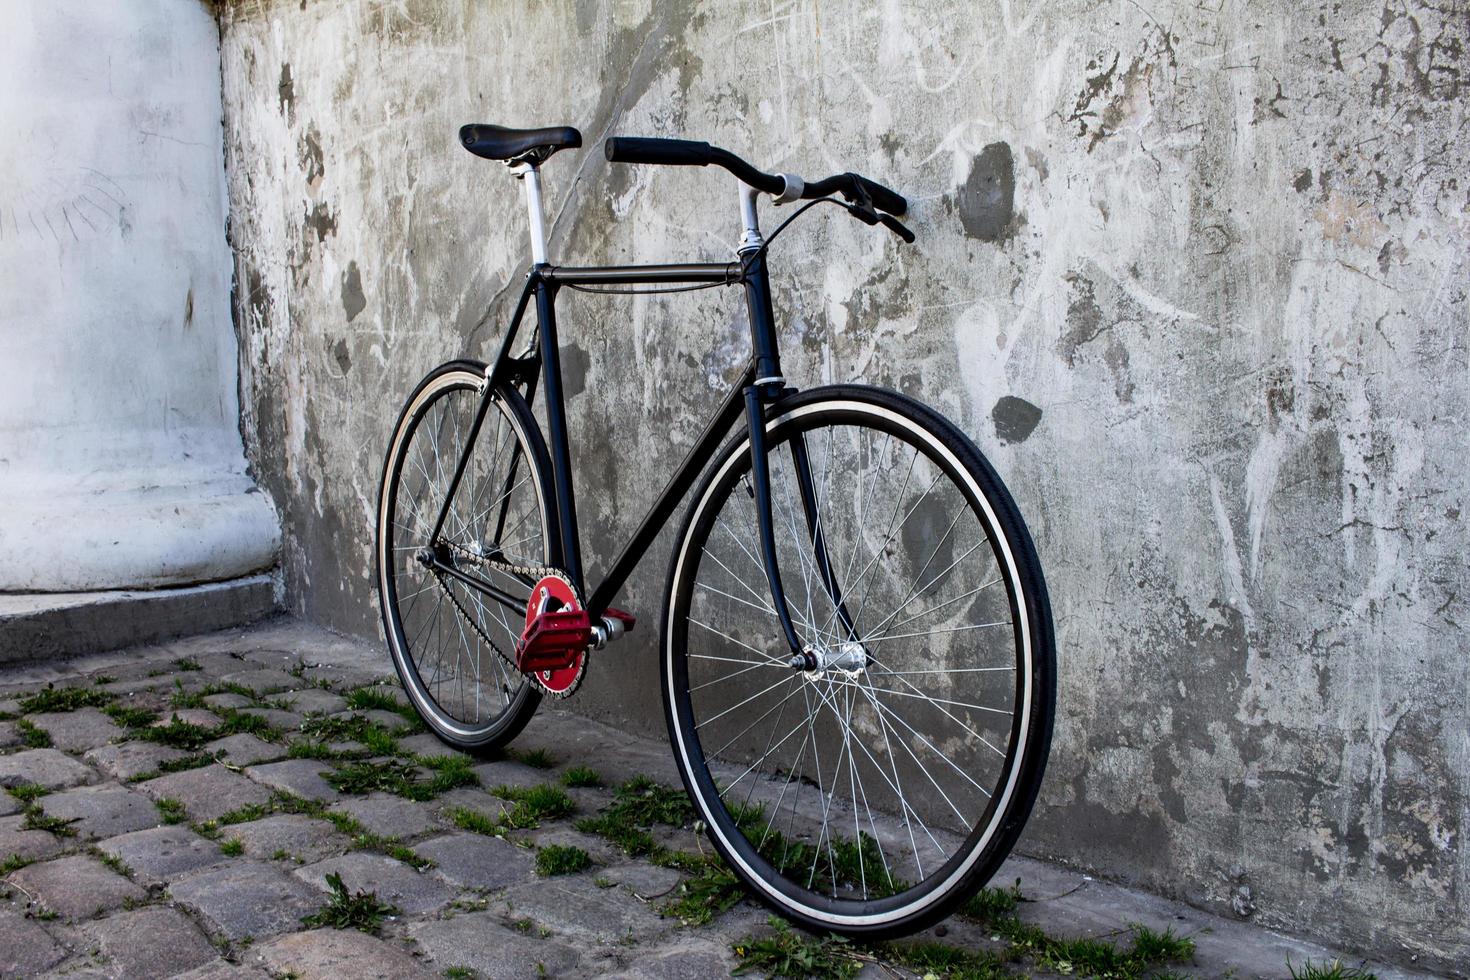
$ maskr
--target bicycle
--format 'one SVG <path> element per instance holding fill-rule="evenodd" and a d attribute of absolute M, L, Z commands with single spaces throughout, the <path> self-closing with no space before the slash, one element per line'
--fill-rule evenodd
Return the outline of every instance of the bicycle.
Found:
<path fill-rule="evenodd" d="M 725 150 L 689 140 L 613 137 L 604 143 L 610 163 L 721 167 L 738 179 L 742 235 L 733 261 L 568 268 L 548 262 L 539 168 L 554 152 L 582 145 L 573 127 L 524 130 L 470 124 L 459 135 L 469 152 L 506 163 L 525 186 L 533 261 L 494 361 L 454 360 L 431 371 L 408 398 L 389 441 L 378 509 L 376 555 L 381 610 L 391 658 L 415 708 L 441 741 L 470 752 L 500 748 L 524 728 L 544 694 L 564 698 L 578 689 L 590 656 L 634 628 L 635 617 L 609 605 L 657 534 L 693 489 L 670 562 L 658 650 L 665 715 L 681 779 L 717 852 L 762 902 L 800 925 L 874 939 L 909 932 L 940 919 L 991 878 L 1022 831 L 1045 769 L 1054 707 L 1054 642 L 1046 589 L 1032 541 L 1008 492 L 974 443 L 949 420 L 908 396 L 848 383 L 797 391 L 782 376 L 767 267 L 770 244 L 791 222 L 817 204 L 831 203 L 912 243 L 902 195 L 852 172 L 809 183 L 791 174 L 767 174 Z M 666 291 L 738 285 L 745 290 L 752 359 L 599 584 L 586 591 L 561 379 L 555 306 L 559 290 Z M 759 230 L 758 196 L 801 206 L 766 239 Z M 531 305 L 537 321 L 521 354 L 510 353 Z M 530 410 L 539 383 L 544 397 L 545 435 Z"/>

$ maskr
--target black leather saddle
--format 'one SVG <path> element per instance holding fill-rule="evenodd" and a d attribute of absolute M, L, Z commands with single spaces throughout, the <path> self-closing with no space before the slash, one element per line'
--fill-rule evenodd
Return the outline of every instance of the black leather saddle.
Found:
<path fill-rule="evenodd" d="M 483 158 L 517 163 L 524 162 L 538 164 L 560 149 L 581 147 L 583 138 L 578 130 L 568 126 L 531 129 L 516 129 L 488 124 L 468 124 L 460 129 L 460 141 L 468 151 Z"/>

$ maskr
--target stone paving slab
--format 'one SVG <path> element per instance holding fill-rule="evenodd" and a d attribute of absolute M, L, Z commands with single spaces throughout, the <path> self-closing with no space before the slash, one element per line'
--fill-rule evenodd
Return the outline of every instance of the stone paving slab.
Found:
<path fill-rule="evenodd" d="M 142 794 L 115 784 L 85 786 L 48 795 L 39 801 L 46 815 L 70 821 L 73 829 L 82 836 L 94 838 L 109 837 L 157 826 L 160 821 L 159 814 L 151 799 Z"/>
<path fill-rule="evenodd" d="M 554 774 L 512 761 L 495 761 L 474 766 L 473 770 L 480 780 L 482 786 L 489 790 L 502 785 L 512 787 L 523 788 L 546 783 L 559 784 Z"/>
<path fill-rule="evenodd" d="M 41 713 L 28 716 L 31 722 L 48 733 L 54 747 L 69 752 L 79 752 L 108 743 L 123 736 L 125 732 L 107 716 L 95 708 L 86 707 L 66 712 Z"/>
<path fill-rule="evenodd" d="M 291 690 L 298 685 L 299 680 L 280 668 L 256 667 L 251 669 L 239 670 L 222 675 L 219 679 L 222 683 L 237 684 L 252 690 L 259 696 L 270 696 L 278 692 Z"/>
<path fill-rule="evenodd" d="M 450 902 L 455 896 L 455 890 L 436 877 L 416 870 L 401 862 L 383 855 L 365 852 L 354 852 L 295 869 L 295 876 L 325 893 L 331 891 L 325 877 L 332 873 L 339 874 L 349 893 L 355 894 L 360 891 L 377 893 L 379 900 L 395 906 L 409 915 L 434 911 Z"/>
<path fill-rule="evenodd" d="M 428 832 L 436 827 L 429 807 L 391 794 L 374 793 L 364 797 L 349 797 L 330 807 L 331 811 L 344 813 L 356 819 L 368 832 L 386 837 L 396 837 L 407 840 Z"/>
<path fill-rule="evenodd" d="M 251 862 L 234 862 L 227 866 L 190 875 L 169 887 L 172 898 L 198 915 L 211 932 L 235 942 L 250 937 L 255 940 L 303 928 L 301 918 L 316 911 L 323 905 L 321 894 L 304 882 L 273 866 Z"/>
<path fill-rule="evenodd" d="M 151 980 L 165 978 L 218 960 L 218 952 L 188 916 L 176 909 L 163 906 L 152 906 L 117 913 L 83 926 L 83 931 L 108 962 L 108 973 L 131 980 Z"/>
<path fill-rule="evenodd" d="M 456 967 L 470 969 L 483 980 L 519 980 L 530 977 L 561 977 L 573 975 L 580 959 L 577 949 L 562 940 L 512 930 L 490 913 L 469 913 L 446 919 L 415 922 L 409 925 L 408 933 L 433 960 L 433 965 L 441 972 Z"/>
<path fill-rule="evenodd" d="M 416 853 L 437 863 L 433 874 L 459 887 L 488 890 L 497 889 L 531 880 L 534 863 L 534 853 L 500 838 L 468 833 L 453 833 L 418 843 L 413 847 Z"/>
<path fill-rule="evenodd" d="M 422 756 L 437 756 L 446 755 L 471 757 L 466 753 L 461 752 L 448 745 L 431 733 L 425 732 L 399 739 L 399 747 L 407 752 Z"/>
<path fill-rule="evenodd" d="M 266 804 L 272 795 L 269 789 L 219 765 L 211 765 L 202 768 L 173 773 L 137 784 L 138 788 L 156 801 L 164 798 L 175 799 L 183 804 L 191 820 L 202 821 L 215 819 L 224 814 L 252 804 Z"/>
<path fill-rule="evenodd" d="M 253 780 L 266 786 L 308 799 L 328 802 L 341 799 L 342 795 L 327 783 L 321 773 L 333 771 L 329 763 L 316 760 L 296 759 L 249 767 L 245 774 Z"/>
<path fill-rule="evenodd" d="M 22 810 L 23 806 L 20 801 L 9 795 L 8 793 L 0 792 L 0 816 L 6 816 L 18 813 Z"/>
<path fill-rule="evenodd" d="M 226 761 L 235 766 L 250 766 L 258 763 L 282 758 L 289 751 L 283 746 L 266 742 L 248 733 L 238 733 L 206 744 L 204 751 L 214 757 Z"/>
<path fill-rule="evenodd" d="M 141 901 L 147 893 L 136 884 L 110 869 L 97 859 L 88 855 L 74 855 L 31 865 L 13 874 L 10 879 L 41 906 L 68 919 L 87 918 L 121 906 L 128 901 Z"/>
<path fill-rule="evenodd" d="M 6 722 L 0 721 L 0 750 L 7 749 L 21 744 L 22 740 L 20 735 L 15 725 L 11 722 Z"/>
<path fill-rule="evenodd" d="M 66 846 L 62 839 L 46 831 L 23 829 L 24 816 L 0 817 L 0 863 L 13 856 L 26 860 L 40 860 L 60 852 Z"/>
<path fill-rule="evenodd" d="M 89 767 L 53 747 L 27 750 L 0 757 L 0 787 L 12 787 L 25 784 L 35 784 L 51 790 L 74 787 L 96 780 L 96 773 Z"/>
<path fill-rule="evenodd" d="M 172 980 L 275 980 L 264 969 L 232 963 L 223 959 L 217 959 L 212 962 L 175 976 Z"/>
<path fill-rule="evenodd" d="M 606 945 L 633 942 L 640 943 L 677 927 L 677 923 L 662 917 L 642 903 L 628 900 L 595 885 L 591 877 L 586 875 L 548 879 L 514 887 L 500 894 L 491 904 L 490 909 L 510 919 L 528 919 L 537 926 L 548 928 L 555 935 L 574 942 Z"/>
<path fill-rule="evenodd" d="M 138 776 L 156 773 L 162 764 L 186 757 L 188 753 L 172 747 L 144 741 L 130 741 L 98 747 L 85 753 L 84 760 L 115 779 L 130 780 Z"/>
<path fill-rule="evenodd" d="M 276 975 L 287 975 L 304 980 L 338 980 L 348 973 L 356 980 L 426 980 L 436 976 L 400 946 L 353 930 L 318 929 L 284 936 L 258 948 L 254 957 Z"/>
<path fill-rule="evenodd" d="M 67 955 L 67 951 L 59 944 L 36 921 L 0 908 L 0 977 L 24 977 L 35 976 L 60 963 Z"/>
<path fill-rule="evenodd" d="M 313 714 L 324 714 L 329 715 L 344 710 L 347 702 L 341 695 L 317 688 L 307 688 L 303 690 L 296 690 L 281 696 L 291 703 L 291 710 L 304 715 Z"/>
<path fill-rule="evenodd" d="M 175 825 L 133 832 L 103 841 L 97 845 L 102 852 L 121 861 L 133 874 L 136 880 L 145 884 L 160 884 L 177 877 L 222 864 L 226 859 L 216 844 L 185 827 Z"/>
<path fill-rule="evenodd" d="M 239 839 L 247 856 L 261 860 L 281 860 L 276 856 L 281 852 L 286 852 L 288 860 L 298 864 L 317 862 L 328 857 L 340 855 L 349 849 L 351 843 L 346 836 L 335 830 L 330 823 L 300 814 L 276 814 L 259 820 L 238 824 L 223 828 L 222 839 Z"/>
<path fill-rule="evenodd" d="M 626 970 L 604 975 L 610 980 L 704 980 L 709 978 L 729 976 L 741 964 L 726 944 L 717 941 L 707 934 L 689 934 L 656 951 L 640 951 Z M 886 976 L 880 970 L 873 980 Z"/>

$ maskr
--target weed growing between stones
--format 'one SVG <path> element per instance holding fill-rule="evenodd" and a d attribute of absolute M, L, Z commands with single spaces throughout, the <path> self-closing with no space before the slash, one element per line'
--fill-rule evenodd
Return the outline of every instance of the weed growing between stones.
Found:
<path fill-rule="evenodd" d="M 416 761 L 429 771 L 426 778 L 421 778 L 415 765 L 401 761 L 376 762 L 368 761 L 353 762 L 323 775 L 327 782 L 340 792 L 355 795 L 362 795 L 375 791 L 389 792 L 417 802 L 426 802 L 454 788 L 479 784 L 478 776 L 471 769 L 469 760 L 461 755 L 420 757 Z"/>
<path fill-rule="evenodd" d="M 503 813 L 500 822 L 503 828 L 525 830 L 537 828 L 542 820 L 556 819 L 570 815 L 575 809 L 573 802 L 561 789 L 547 784 L 539 784 L 528 788 L 498 786 L 491 790 L 492 795 L 513 802 L 513 806 Z"/>
<path fill-rule="evenodd" d="M 603 785 L 602 776 L 595 770 L 582 764 L 568 770 L 562 777 L 563 784 L 571 788 L 597 788 Z"/>
<path fill-rule="evenodd" d="M 325 877 L 332 892 L 328 904 L 317 912 L 302 918 L 302 922 L 310 928 L 327 927 L 339 929 L 356 929 L 374 936 L 379 933 L 384 918 L 401 914 L 401 910 L 390 904 L 379 901 L 375 892 L 357 891 L 354 895 L 349 893 L 339 874 L 332 872 Z"/>
<path fill-rule="evenodd" d="M 171 825 L 184 822 L 188 817 L 183 803 L 175 798 L 163 797 L 155 800 L 155 805 L 164 824 Z"/>
<path fill-rule="evenodd" d="M 391 732 L 360 714 L 353 714 L 347 717 L 311 717 L 304 722 L 301 729 L 303 735 L 319 742 L 358 742 L 372 755 L 397 755 L 400 751 L 396 738 Z M 292 745 L 293 754 L 305 743 L 297 742 Z M 292 757 L 311 757 L 304 754 Z"/>
<path fill-rule="evenodd" d="M 52 746 L 52 739 L 46 731 L 36 726 L 28 719 L 22 718 L 15 722 L 15 727 L 21 738 L 23 745 L 28 748 L 47 748 Z"/>
<path fill-rule="evenodd" d="M 630 857 L 653 854 L 661 850 L 647 829 L 658 823 L 680 828 L 693 819 L 693 809 L 687 797 L 680 791 L 665 787 L 644 775 L 637 775 L 620 786 L 616 792 L 614 802 L 595 816 L 578 821 L 575 826 L 578 830 L 603 836 Z"/>
<path fill-rule="evenodd" d="M 22 713 L 62 712 L 75 710 L 84 707 L 102 707 L 113 701 L 114 695 L 109 692 L 94 688 L 68 687 L 57 688 L 49 686 L 43 690 L 19 699 L 18 705 Z"/>
<path fill-rule="evenodd" d="M 836 936 L 813 938 L 795 932 L 781 919 L 773 916 L 768 920 L 776 932 L 772 937 L 750 937 L 734 944 L 732 948 L 742 962 L 733 972 L 735 976 L 756 970 L 769 977 L 796 978 L 802 979 L 815 976 L 845 980 L 856 975 L 862 965 L 847 939 Z"/>
<path fill-rule="evenodd" d="M 239 856 L 244 853 L 244 843 L 238 838 L 231 838 L 220 843 L 220 850 L 222 854 L 232 857 Z"/>
<path fill-rule="evenodd" d="M 76 835 L 76 831 L 70 825 L 76 821 L 47 816 L 39 803 L 30 803 L 22 812 L 24 817 L 20 829 L 45 831 L 59 837 L 71 837 Z"/>
<path fill-rule="evenodd" d="M 204 668 L 193 657 L 183 657 L 173 661 L 173 665 L 178 671 L 189 672 L 200 671 Z"/>
<path fill-rule="evenodd" d="M 554 768 L 558 761 L 552 753 L 543 748 L 528 750 L 512 750 L 511 756 L 524 764 L 533 768 L 542 769 Z"/>
<path fill-rule="evenodd" d="M 679 884 L 675 895 L 659 909 L 662 914 L 680 919 L 681 924 L 692 926 L 703 925 L 727 911 L 744 898 L 746 890 L 742 882 L 717 858 L 700 859 L 701 865 L 693 875 Z"/>
<path fill-rule="evenodd" d="M 498 821 L 484 814 L 465 807 L 454 807 L 445 811 L 445 815 L 460 829 L 487 836 L 498 836 L 504 831 Z"/>
<path fill-rule="evenodd" d="M 207 743 L 215 738 L 214 730 L 180 719 L 175 713 L 167 724 L 155 725 L 137 731 L 135 735 L 139 740 L 147 741 L 188 752 L 198 752 Z"/>
<path fill-rule="evenodd" d="M 254 821 L 267 816 L 271 811 L 270 807 L 263 804 L 249 804 L 223 814 L 215 821 L 218 825 L 225 826 Z"/>
<path fill-rule="evenodd" d="M 147 709 L 116 704 L 110 704 L 102 709 L 114 722 L 128 729 L 138 729 L 145 728 L 153 724 L 157 719 L 157 713 Z"/>
<path fill-rule="evenodd" d="M 108 868 L 121 875 L 131 879 L 134 875 L 133 869 L 115 855 L 108 853 L 94 846 L 89 848 L 89 852 Z"/>
<path fill-rule="evenodd" d="M 409 732 L 427 730 L 412 707 L 398 700 L 385 685 L 375 685 L 356 689 L 348 693 L 345 698 L 347 707 L 355 711 L 381 710 L 396 713 L 405 720 L 405 724 Z"/>
<path fill-rule="evenodd" d="M 48 794 L 49 790 L 37 784 L 29 784 L 23 783 L 7 788 L 6 792 L 15 799 L 23 804 L 28 805 L 33 803 L 38 799 Z"/>
<path fill-rule="evenodd" d="M 0 861 L 0 876 L 4 876 L 21 869 L 32 863 L 34 859 L 23 857 L 17 852 L 12 852 L 9 856 Z"/>
<path fill-rule="evenodd" d="M 1377 980 L 1376 974 L 1359 967 L 1347 967 L 1338 960 L 1320 964 L 1314 964 L 1309 957 L 1299 968 L 1293 965 L 1288 957 L 1287 968 L 1292 980 Z"/>
<path fill-rule="evenodd" d="M 548 877 L 578 873 L 592 866 L 592 860 L 586 851 L 576 846 L 549 845 L 539 849 L 536 854 L 535 871 L 539 876 Z"/>

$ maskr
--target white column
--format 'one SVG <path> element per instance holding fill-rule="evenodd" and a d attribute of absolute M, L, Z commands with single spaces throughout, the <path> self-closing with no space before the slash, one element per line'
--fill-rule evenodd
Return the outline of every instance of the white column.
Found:
<path fill-rule="evenodd" d="M 280 533 L 274 509 L 248 476 L 238 426 L 236 342 L 230 316 L 230 254 L 226 238 L 218 38 L 215 21 L 201 0 L 7 0 L 0 8 L 0 591 L 73 591 L 162 586 L 233 578 L 273 565 Z"/>

